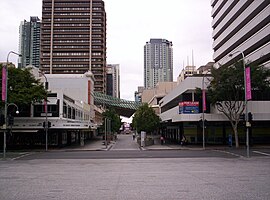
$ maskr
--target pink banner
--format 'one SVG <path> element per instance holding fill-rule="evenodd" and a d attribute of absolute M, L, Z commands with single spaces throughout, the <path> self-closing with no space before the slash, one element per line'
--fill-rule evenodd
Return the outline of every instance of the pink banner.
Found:
<path fill-rule="evenodd" d="M 48 100 L 44 99 L 44 112 L 47 113 L 47 101 Z"/>
<path fill-rule="evenodd" d="M 3 67 L 2 70 L 2 101 L 5 101 L 6 99 L 6 92 L 7 86 L 6 88 L 7 73 L 6 67 Z"/>
<path fill-rule="evenodd" d="M 205 90 L 202 91 L 203 101 L 203 111 L 206 111 L 206 94 Z"/>
<path fill-rule="evenodd" d="M 245 69 L 246 79 L 246 98 L 247 100 L 251 100 L 252 99 L 251 88 L 251 80 L 250 71 L 250 67 L 248 67 Z"/>

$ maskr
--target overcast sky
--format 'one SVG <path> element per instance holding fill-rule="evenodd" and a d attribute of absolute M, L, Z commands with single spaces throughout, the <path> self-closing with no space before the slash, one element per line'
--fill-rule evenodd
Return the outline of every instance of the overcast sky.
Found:
<path fill-rule="evenodd" d="M 210 0 L 114 0 L 104 0 L 107 17 L 107 64 L 120 64 L 121 88 L 121 98 L 129 100 L 134 100 L 134 91 L 136 91 L 138 86 L 143 86 L 143 79 L 144 45 L 152 38 L 160 38 L 169 40 L 173 42 L 174 70 L 174 81 L 176 81 L 178 75 L 183 68 L 183 65 L 187 65 L 188 57 L 190 66 L 192 63 L 192 49 L 194 56 L 194 64 L 198 67 L 212 60 L 212 56 L 213 52 L 212 48 L 211 9 Z M 18 52 L 19 28 L 20 22 L 24 20 L 29 21 L 30 16 L 38 16 L 41 20 L 42 0 L 0 0 L 0 37 L 1 41 L 0 46 L 0 61 L 6 61 L 7 53 L 12 50 Z M 14 55 L 10 55 L 8 60 L 17 64 L 17 57 Z"/>

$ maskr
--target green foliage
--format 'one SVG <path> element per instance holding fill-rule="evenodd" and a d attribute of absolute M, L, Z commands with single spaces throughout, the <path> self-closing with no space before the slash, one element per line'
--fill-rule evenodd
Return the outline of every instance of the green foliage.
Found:
<path fill-rule="evenodd" d="M 139 110 L 136 111 L 132 121 L 133 126 L 137 129 L 138 132 L 145 131 L 148 133 L 154 131 L 159 126 L 160 120 L 159 116 L 157 116 L 154 110 L 145 103 L 146 104 L 144 104 L 137 109 Z"/>
<path fill-rule="evenodd" d="M 208 89 L 208 96 L 212 104 L 215 104 L 222 101 L 244 101 L 245 98 L 244 93 L 244 71 L 242 62 L 237 62 L 232 66 L 228 67 L 224 66 L 220 66 L 218 69 L 212 68 L 212 71 L 211 71 L 213 78 Z M 251 72 L 251 81 L 252 93 L 257 93 L 261 91 L 269 90 L 270 83 L 268 77 L 270 77 L 270 70 L 262 66 L 250 66 Z"/>
<path fill-rule="evenodd" d="M 111 109 L 107 109 L 103 114 L 103 119 L 107 118 L 107 119 L 111 120 L 111 130 L 112 132 L 116 132 L 119 131 L 119 130 L 121 126 L 121 121 L 120 117 L 116 112 L 114 109 L 110 108 Z"/>
<path fill-rule="evenodd" d="M 46 98 L 47 94 L 46 90 L 44 88 L 43 84 L 38 81 L 40 80 L 36 80 L 34 76 L 31 74 L 30 69 L 23 69 L 11 67 L 9 67 L 8 70 L 8 95 L 7 100 L 10 104 L 10 102 L 14 103 L 18 105 L 28 105 L 35 102 L 39 102 L 45 98 Z M 0 89 L 2 94 L 2 86 Z M 3 106 L 3 102 L 2 101 L 1 107 Z M 1 72 L 2 70 L 2 65 L 1 67 Z"/>
<path fill-rule="evenodd" d="M 244 73 L 243 62 L 238 62 L 233 65 L 228 67 L 224 66 L 220 66 L 218 69 L 212 68 L 212 74 L 213 78 L 210 83 L 208 87 L 208 99 L 210 100 L 211 104 L 216 106 L 216 108 L 228 118 L 232 126 L 235 136 L 235 141 L 236 147 L 239 147 L 238 136 L 238 124 L 240 119 L 240 115 L 244 112 L 246 106 L 245 99 Z M 265 100 L 269 99 L 270 83 L 269 79 L 270 75 L 270 70 L 262 66 L 250 66 L 251 80 L 252 98 L 256 100 Z"/>

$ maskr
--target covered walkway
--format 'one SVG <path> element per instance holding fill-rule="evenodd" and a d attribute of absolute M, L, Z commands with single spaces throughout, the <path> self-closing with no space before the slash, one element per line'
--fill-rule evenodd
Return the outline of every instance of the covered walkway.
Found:
<path fill-rule="evenodd" d="M 127 117 L 128 118 L 132 116 L 141 105 L 141 103 L 138 103 L 134 101 L 130 101 L 118 98 L 117 98 L 107 95 L 98 92 L 94 92 L 94 98 L 95 104 L 103 105 L 114 108 L 117 113 L 121 116 Z"/>

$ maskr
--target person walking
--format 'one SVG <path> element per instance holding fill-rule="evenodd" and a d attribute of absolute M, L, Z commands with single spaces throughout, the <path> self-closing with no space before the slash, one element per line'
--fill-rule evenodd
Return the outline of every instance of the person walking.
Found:
<path fill-rule="evenodd" d="M 186 139 L 185 135 L 183 135 L 181 141 L 181 146 L 182 146 L 186 144 Z"/>
<path fill-rule="evenodd" d="M 164 143 L 164 137 L 161 135 L 160 139 L 161 143 L 162 146 Z"/>

